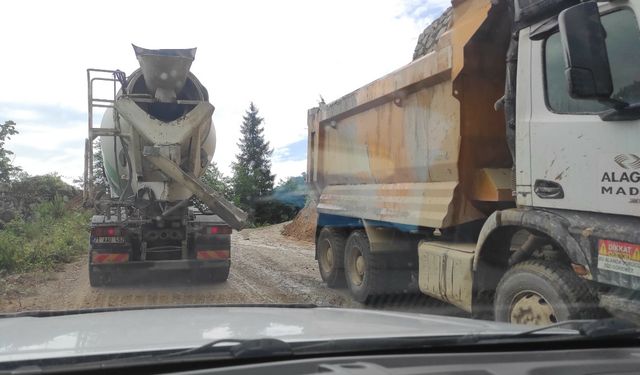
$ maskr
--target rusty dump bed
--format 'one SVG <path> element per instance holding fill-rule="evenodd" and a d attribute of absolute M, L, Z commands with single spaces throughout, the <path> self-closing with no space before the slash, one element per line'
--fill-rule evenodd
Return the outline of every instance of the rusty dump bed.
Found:
<path fill-rule="evenodd" d="M 512 204 L 511 187 L 511 157 L 506 143 L 503 112 L 494 110 L 494 103 L 503 96 L 505 71 L 504 64 L 509 35 L 508 22 L 503 22 L 507 9 L 491 5 L 488 0 L 467 0 L 454 3 L 452 22 L 448 30 L 441 35 L 433 51 L 405 66 L 331 103 L 308 111 L 308 179 L 319 195 L 318 211 L 322 213 L 434 228 L 449 227 L 485 217 L 498 207 Z"/>

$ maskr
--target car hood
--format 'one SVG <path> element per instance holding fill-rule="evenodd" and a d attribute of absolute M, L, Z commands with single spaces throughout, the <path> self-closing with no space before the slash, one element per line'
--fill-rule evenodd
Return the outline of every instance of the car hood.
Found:
<path fill-rule="evenodd" d="M 269 337 L 291 342 L 370 338 L 429 336 L 450 336 L 471 334 L 520 332 L 524 328 L 508 324 L 432 315 L 336 308 L 232 307 L 182 307 L 92 312 L 42 317 L 24 316 L 0 318 L 0 362 L 35 359 L 187 348 L 201 345 L 207 342 L 226 338 L 249 339 Z"/>

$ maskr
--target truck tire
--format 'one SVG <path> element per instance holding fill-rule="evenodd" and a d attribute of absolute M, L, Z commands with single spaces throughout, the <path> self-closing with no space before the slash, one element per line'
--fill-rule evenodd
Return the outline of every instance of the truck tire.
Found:
<path fill-rule="evenodd" d="M 108 278 L 105 274 L 100 272 L 96 272 L 92 270 L 91 266 L 89 266 L 89 278 L 90 286 L 93 287 L 101 287 L 106 285 L 107 283 Z"/>
<path fill-rule="evenodd" d="M 212 270 L 208 269 L 199 269 L 192 271 L 194 278 L 197 283 L 220 283 L 225 282 L 228 278 L 230 271 L 230 264 L 223 268 L 217 268 Z"/>
<path fill-rule="evenodd" d="M 495 320 L 505 322 L 533 325 L 545 325 L 571 319 L 585 319 L 594 317 L 597 307 L 597 301 L 587 287 L 586 283 L 575 275 L 571 270 L 546 261 L 538 260 L 528 260 L 514 266 L 504 274 L 496 289 L 494 305 Z"/>
<path fill-rule="evenodd" d="M 384 293 L 384 289 L 385 265 L 384 258 L 379 255 L 371 253 L 369 241 L 364 231 L 357 230 L 352 232 L 348 238 L 345 246 L 344 257 L 345 277 L 347 285 L 353 298 L 358 302 L 365 303 L 371 302 L 374 297 Z"/>
<path fill-rule="evenodd" d="M 344 270 L 344 252 L 346 240 L 345 234 L 339 229 L 328 227 L 324 227 L 321 231 L 316 244 L 316 249 L 319 269 L 322 280 L 331 288 L 337 288 L 345 285 Z"/>
<path fill-rule="evenodd" d="M 227 267 L 220 269 L 215 270 L 212 274 L 211 277 L 211 281 L 215 283 L 221 283 L 226 282 L 229 276 L 230 270 L 230 263 Z"/>

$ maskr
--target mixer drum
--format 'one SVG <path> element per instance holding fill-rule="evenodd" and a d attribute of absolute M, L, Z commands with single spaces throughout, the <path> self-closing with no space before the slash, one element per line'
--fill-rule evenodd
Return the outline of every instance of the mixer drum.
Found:
<path fill-rule="evenodd" d="M 148 195 L 151 190 L 155 199 L 162 201 L 175 202 L 188 198 L 193 194 L 181 184 L 173 181 L 143 157 L 143 150 L 149 146 L 158 146 L 171 151 L 170 156 L 183 170 L 196 177 L 200 177 L 204 173 L 214 154 L 216 141 L 215 132 L 210 113 L 201 111 L 203 108 L 213 112 L 213 106 L 209 105 L 208 91 L 189 70 L 196 50 L 148 50 L 133 46 L 142 67 L 128 77 L 126 90 L 119 90 L 116 101 L 135 103 L 136 110 L 142 110 L 143 120 L 132 125 L 121 113 L 115 118 L 113 109 L 109 109 L 104 113 L 101 128 L 116 128 L 118 123 L 122 133 L 131 137 L 100 137 L 106 177 L 110 185 L 112 197 L 131 196 L 142 190 Z M 178 129 L 184 126 L 188 119 L 193 122 L 194 110 L 200 103 L 206 103 L 207 107 L 201 105 L 198 111 L 206 114 L 196 118 L 197 124 L 191 123 L 188 132 L 178 136 Z"/>

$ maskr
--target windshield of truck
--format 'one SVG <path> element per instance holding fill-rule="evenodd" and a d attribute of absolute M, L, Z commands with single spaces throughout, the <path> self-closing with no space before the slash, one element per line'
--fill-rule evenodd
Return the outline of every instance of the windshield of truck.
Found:
<path fill-rule="evenodd" d="M 620 121 L 599 118 L 613 103 L 573 99 L 568 92 L 558 15 L 578 3 L 572 0 L 370 0 L 111 1 L 86 7 L 70 1 L 1 1 L 0 83 L 0 370 L 65 363 L 65 359 L 109 361 L 135 354 L 135 360 L 181 361 L 194 355 L 236 356 L 238 352 L 268 356 L 340 350 L 383 350 L 488 344 L 489 339 L 539 343 L 534 338 L 583 341 L 596 345 L 636 333 L 634 324 L 640 323 L 640 118 L 637 105 L 640 101 L 640 0 L 598 1 L 614 86 L 612 99 L 630 104 Z"/>

